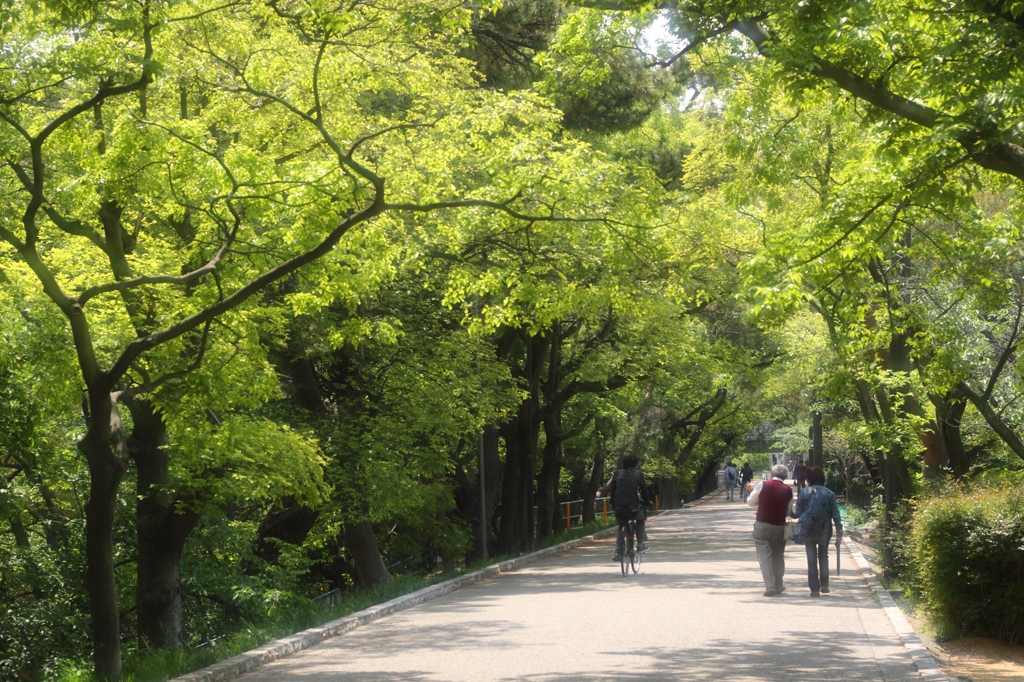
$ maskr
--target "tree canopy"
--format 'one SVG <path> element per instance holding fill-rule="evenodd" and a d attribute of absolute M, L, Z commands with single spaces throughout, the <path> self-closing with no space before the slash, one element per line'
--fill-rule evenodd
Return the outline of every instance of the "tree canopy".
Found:
<path fill-rule="evenodd" d="M 1019 101 L 1020 3 L 853 3 L 378 0 L 133 0 L 129 2 L 38 1 L 4 4 L 0 30 L 0 431 L 0 675 L 42 679 L 85 655 L 103 677 L 122 676 L 122 649 L 194 647 L 284 604 L 306 604 L 322 590 L 377 586 L 405 570 L 431 571 L 492 553 L 520 554 L 564 524 L 563 502 L 583 499 L 583 519 L 594 519 L 594 496 L 624 455 L 637 454 L 666 507 L 709 492 L 722 461 L 774 451 L 800 457 L 814 413 L 826 424 L 826 462 L 852 503 L 884 493 L 890 522 L 900 500 L 952 478 L 1013 478 L 1023 467 L 1020 348 L 1024 299 L 1018 182 L 1024 177 Z"/>

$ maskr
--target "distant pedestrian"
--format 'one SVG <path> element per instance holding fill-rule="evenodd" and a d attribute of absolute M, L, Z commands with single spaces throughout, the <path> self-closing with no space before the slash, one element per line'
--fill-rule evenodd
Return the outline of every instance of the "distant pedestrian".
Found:
<path fill-rule="evenodd" d="M 772 468 L 772 479 L 758 484 L 747 499 L 747 505 L 758 507 L 753 532 L 755 546 L 766 589 L 763 596 L 773 596 L 785 591 L 783 580 L 785 570 L 784 561 L 786 519 L 794 491 L 784 482 L 789 470 L 783 465 L 779 464 Z"/>
<path fill-rule="evenodd" d="M 796 481 L 798 489 L 799 490 L 803 489 L 806 485 L 807 468 L 805 465 L 803 460 L 800 459 L 793 471 L 793 477 Z"/>
<path fill-rule="evenodd" d="M 746 501 L 749 494 L 749 485 L 752 481 L 754 472 L 749 462 L 744 462 L 744 463 L 740 471 L 740 492 L 742 501 Z"/>
<path fill-rule="evenodd" d="M 838 539 L 842 537 L 842 524 L 836 496 L 834 492 L 825 487 L 825 474 L 820 466 L 811 466 L 807 472 L 807 487 L 800 491 L 796 505 L 792 515 L 798 519 L 794 534 L 794 541 L 805 545 L 808 569 L 808 584 L 811 596 L 816 597 L 823 593 L 829 593 L 829 574 L 828 551 L 834 523 Z"/>
<path fill-rule="evenodd" d="M 726 501 L 734 501 L 734 493 L 737 482 L 739 478 L 739 474 L 732 461 L 728 461 L 724 473 L 724 477 L 726 493 Z"/>

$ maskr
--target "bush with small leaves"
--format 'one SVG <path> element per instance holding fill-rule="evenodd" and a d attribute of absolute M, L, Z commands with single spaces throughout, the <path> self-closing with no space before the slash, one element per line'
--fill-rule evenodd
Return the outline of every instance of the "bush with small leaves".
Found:
<path fill-rule="evenodd" d="M 917 586 L 941 638 L 971 635 L 989 635 L 1013 642 L 1024 642 L 1024 498 L 1016 486 L 1004 483 L 998 486 L 948 489 L 940 496 L 927 498 L 920 502 L 913 518 L 910 540 L 910 549 Z"/>

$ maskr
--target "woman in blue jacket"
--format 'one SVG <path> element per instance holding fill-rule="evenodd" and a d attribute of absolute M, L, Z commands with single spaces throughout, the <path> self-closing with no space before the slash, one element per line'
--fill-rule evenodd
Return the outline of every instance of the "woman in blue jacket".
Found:
<path fill-rule="evenodd" d="M 825 477 L 823 469 L 817 465 L 807 469 L 806 480 L 807 486 L 801 489 L 792 516 L 798 519 L 793 536 L 794 542 L 805 544 L 808 566 L 808 584 L 813 598 L 829 592 L 828 548 L 832 535 L 832 524 L 834 523 L 838 539 L 842 537 L 842 524 L 836 496 L 834 492 L 825 487 Z"/>

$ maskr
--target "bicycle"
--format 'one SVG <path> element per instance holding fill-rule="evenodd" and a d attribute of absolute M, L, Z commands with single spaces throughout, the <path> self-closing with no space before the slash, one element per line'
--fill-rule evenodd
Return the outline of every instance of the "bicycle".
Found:
<path fill-rule="evenodd" d="M 630 569 L 634 575 L 638 573 L 642 560 L 642 556 L 643 552 L 639 550 L 636 528 L 636 520 L 631 518 L 627 521 L 623 552 L 622 552 L 620 560 L 623 577 L 629 575 Z"/>

